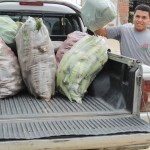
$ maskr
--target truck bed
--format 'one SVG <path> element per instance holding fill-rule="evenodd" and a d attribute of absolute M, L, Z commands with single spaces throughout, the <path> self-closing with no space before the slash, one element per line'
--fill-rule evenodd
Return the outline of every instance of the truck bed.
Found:
<path fill-rule="evenodd" d="M 135 113 L 138 106 L 139 101 L 138 88 L 140 87 L 137 83 L 137 78 L 139 69 L 138 66 L 134 65 L 134 61 L 120 56 L 109 54 L 109 59 L 103 69 L 96 77 L 88 89 L 83 99 L 83 103 L 81 104 L 74 102 L 71 103 L 66 97 L 56 91 L 54 97 L 49 101 L 42 100 L 34 97 L 25 90 L 15 96 L 1 100 L 0 103 L 0 140 L 3 141 L 13 140 L 17 140 L 50 139 L 55 140 L 53 139 L 88 137 L 97 137 L 113 135 L 131 135 L 139 133 L 146 135 L 149 135 L 150 131 L 150 125 L 139 118 L 137 113 Z M 133 105 L 133 100 L 136 105 Z"/>
<path fill-rule="evenodd" d="M 49 101 L 42 100 L 34 97 L 25 90 L 12 97 L 0 100 L 0 148 L 4 150 L 12 149 L 13 150 L 37 150 L 49 149 L 53 150 L 60 149 L 65 150 L 76 149 L 88 149 L 120 147 L 126 147 L 130 146 L 137 147 L 149 146 L 150 140 L 150 125 L 138 117 L 138 112 L 140 105 L 140 94 L 139 90 L 140 86 L 140 70 L 134 61 L 124 57 L 111 54 L 109 54 L 109 59 L 105 66 L 98 74 L 88 89 L 83 99 L 83 103 L 79 104 L 75 102 L 71 102 L 63 95 L 56 91 L 54 97 Z"/>
<path fill-rule="evenodd" d="M 123 109 L 117 110 L 104 101 L 100 98 L 96 98 L 86 95 L 83 101 L 83 104 L 73 103 L 69 102 L 67 98 L 66 98 L 60 94 L 55 94 L 58 96 L 54 96 L 51 101 L 38 100 L 32 96 L 27 93 L 21 93 L 14 97 L 0 101 L 0 140 L 14 140 L 35 139 L 44 138 L 53 139 L 63 137 L 70 137 L 106 135 L 110 135 L 126 133 L 126 134 L 133 133 L 148 133 L 150 130 L 150 126 L 143 121 L 137 118 L 132 116 L 127 110 Z"/>

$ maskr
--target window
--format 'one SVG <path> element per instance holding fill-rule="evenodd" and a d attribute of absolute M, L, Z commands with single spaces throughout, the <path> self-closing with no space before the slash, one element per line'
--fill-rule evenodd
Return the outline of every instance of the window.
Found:
<path fill-rule="evenodd" d="M 45 24 L 49 32 L 49 35 L 52 36 L 62 36 L 60 35 L 64 36 L 67 35 L 72 32 L 75 31 L 81 31 L 81 28 L 79 22 L 78 17 L 74 15 L 65 15 L 59 14 L 61 15 L 49 14 L 32 14 L 18 13 L 14 14 L 16 13 L 10 13 L 6 14 L 9 15 L 15 22 L 19 21 L 17 22 L 25 22 L 29 16 L 34 17 L 38 17 L 43 19 L 43 23 Z"/>

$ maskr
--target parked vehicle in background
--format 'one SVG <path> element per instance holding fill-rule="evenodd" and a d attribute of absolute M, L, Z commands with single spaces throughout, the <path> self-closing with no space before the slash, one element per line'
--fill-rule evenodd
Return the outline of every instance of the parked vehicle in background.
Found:
<path fill-rule="evenodd" d="M 144 65 L 142 65 L 143 71 L 143 81 L 142 92 L 141 90 L 142 94 L 141 106 L 140 111 L 141 111 L 140 115 L 143 120 L 145 120 L 150 123 L 150 66 Z"/>
<path fill-rule="evenodd" d="M 88 91 L 83 99 L 83 105 L 74 102 L 72 103 L 64 96 L 57 92 L 55 94 L 51 101 L 43 101 L 33 97 L 26 90 L 13 97 L 4 99 L 0 101 L 0 109 L 1 107 L 0 116 L 0 149 L 5 150 L 11 149 L 12 150 L 40 150 L 49 149 L 54 150 L 59 149 L 63 150 L 100 149 L 108 148 L 109 149 L 136 149 L 147 148 L 150 144 L 150 124 L 140 119 L 141 86 L 142 84 L 142 68 L 136 60 L 113 54 L 108 52 L 109 59 L 103 69 L 94 80 L 88 89 Z M 14 1 L 10 2 L 0 0 L 0 15 L 9 15 L 14 21 L 25 22 L 28 16 L 35 17 L 41 17 L 48 29 L 50 37 L 53 42 L 64 41 L 69 33 L 76 31 L 86 32 L 80 14 L 80 7 L 71 3 L 60 0 L 53 0 L 38 2 L 40 1 L 30 2 Z"/>

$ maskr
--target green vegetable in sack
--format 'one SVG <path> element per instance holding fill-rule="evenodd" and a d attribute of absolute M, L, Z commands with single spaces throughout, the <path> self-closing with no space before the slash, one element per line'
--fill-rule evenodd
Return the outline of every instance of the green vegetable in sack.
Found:
<path fill-rule="evenodd" d="M 74 100 L 79 103 L 82 103 L 82 99 L 90 84 L 93 80 L 98 72 L 102 69 L 108 58 L 107 51 L 107 47 L 105 41 L 103 37 L 99 37 L 91 36 L 88 35 L 83 38 L 75 44 L 67 54 L 66 53 L 60 63 L 57 73 L 57 85 L 59 90 L 67 96 L 70 101 Z"/>
<path fill-rule="evenodd" d="M 85 26 L 89 29 L 94 32 L 95 31 L 101 28 L 110 22 L 114 20 L 117 15 L 117 13 L 114 5 L 112 1 L 110 0 L 86 0 L 82 8 L 81 9 L 81 16 Z"/>
<path fill-rule="evenodd" d="M 41 19 L 35 18 L 36 24 L 36 30 L 38 30 L 38 32 L 41 28 L 42 27 L 42 23 Z"/>
<path fill-rule="evenodd" d="M 11 44 L 15 42 L 15 40 L 14 40 L 17 33 L 17 29 L 18 27 L 16 23 L 8 16 L 0 16 L 0 37 L 6 42 L 4 43 Z"/>

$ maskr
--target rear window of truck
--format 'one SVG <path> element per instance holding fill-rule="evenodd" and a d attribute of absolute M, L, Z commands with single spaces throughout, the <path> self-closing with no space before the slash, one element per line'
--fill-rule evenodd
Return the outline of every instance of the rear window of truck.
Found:
<path fill-rule="evenodd" d="M 0 13 L 1 17 L 2 15 L 7 15 L 9 16 L 16 22 L 25 22 L 29 16 L 34 17 L 42 18 L 44 23 L 46 26 L 49 32 L 49 35 L 52 36 L 65 36 L 74 31 L 81 31 L 81 27 L 80 25 L 78 16 L 74 14 L 65 15 L 60 14 L 54 15 L 56 14 L 51 15 L 47 14 L 39 14 L 41 13 L 35 14 L 18 13 L 11 12 L 7 13 L 5 11 L 5 14 L 4 13 Z"/>

